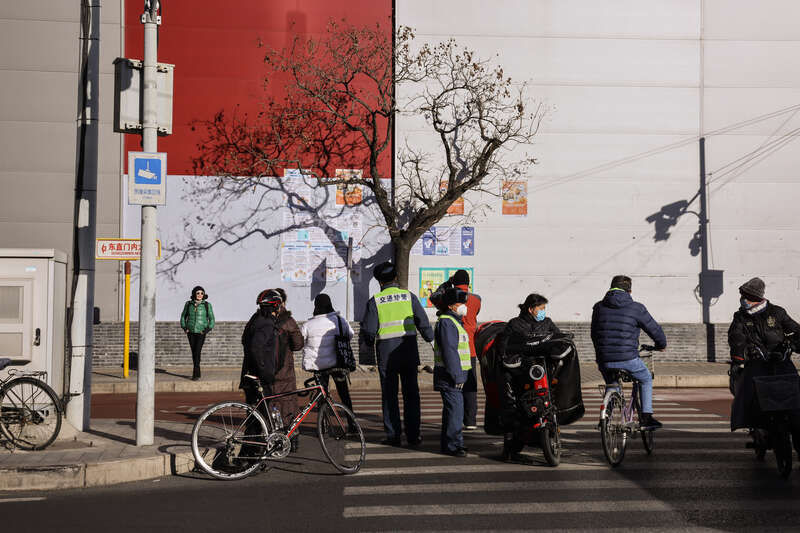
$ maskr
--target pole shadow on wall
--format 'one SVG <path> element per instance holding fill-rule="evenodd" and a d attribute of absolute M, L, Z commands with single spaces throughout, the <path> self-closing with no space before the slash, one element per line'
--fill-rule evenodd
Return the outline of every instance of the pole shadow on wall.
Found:
<path fill-rule="evenodd" d="M 699 143 L 700 157 L 700 176 L 699 189 L 690 200 L 681 200 L 662 206 L 659 211 L 648 216 L 645 220 L 654 225 L 654 242 L 667 241 L 671 236 L 670 230 L 676 226 L 680 218 L 687 214 L 695 215 L 698 220 L 698 228 L 687 245 L 691 257 L 701 256 L 701 268 L 698 279 L 698 283 L 694 291 L 695 297 L 702 306 L 702 317 L 706 333 L 706 360 L 713 363 L 716 359 L 715 327 L 710 318 L 710 309 L 723 293 L 723 271 L 709 269 L 708 237 L 708 220 L 707 190 L 705 166 L 705 139 L 701 138 Z M 699 211 L 694 211 L 689 208 L 697 200 L 699 200 Z"/>

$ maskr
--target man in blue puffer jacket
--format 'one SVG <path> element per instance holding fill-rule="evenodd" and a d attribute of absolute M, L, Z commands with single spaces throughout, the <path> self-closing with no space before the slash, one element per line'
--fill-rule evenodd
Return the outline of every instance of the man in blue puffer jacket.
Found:
<path fill-rule="evenodd" d="M 654 341 L 657 350 L 663 350 L 667 344 L 666 337 L 662 329 L 649 313 L 644 305 L 633 300 L 631 294 L 632 282 L 630 276 L 616 275 L 612 280 L 610 289 L 602 300 L 594 305 L 591 326 L 591 336 L 594 346 L 599 369 L 607 384 L 612 382 L 609 369 L 623 369 L 629 371 L 640 384 L 643 417 L 640 424 L 643 429 L 656 429 L 663 425 L 653 417 L 652 394 L 652 375 L 639 357 L 639 338 L 641 329 Z"/>

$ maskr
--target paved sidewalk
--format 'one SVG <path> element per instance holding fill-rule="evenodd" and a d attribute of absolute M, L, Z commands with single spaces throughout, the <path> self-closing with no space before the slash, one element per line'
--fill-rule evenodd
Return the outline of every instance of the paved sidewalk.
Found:
<path fill-rule="evenodd" d="M 156 370 L 156 392 L 191 392 L 238 391 L 241 367 L 203 367 L 203 378 L 198 381 L 191 381 L 192 367 L 161 367 Z M 656 363 L 655 374 L 655 387 L 728 387 L 727 364 L 700 362 Z M 129 379 L 122 379 L 122 368 L 95 368 L 92 377 L 92 393 L 136 393 L 136 371 L 131 371 Z M 352 390 L 380 390 L 378 373 L 375 367 L 362 366 L 350 375 Z M 590 361 L 581 361 L 582 386 L 594 386 L 603 382 L 595 364 Z M 421 369 L 420 374 L 420 384 L 422 388 L 432 384 L 432 374 Z M 298 368 L 296 372 L 299 386 L 310 374 Z"/>
<path fill-rule="evenodd" d="M 190 423 L 156 421 L 153 446 L 135 447 L 135 426 L 133 420 L 92 420 L 92 428 L 87 432 L 77 432 L 65 419 L 57 441 L 46 450 L 30 452 L 18 450 L 11 451 L 2 446 L 4 442 L 0 439 L 0 490 L 43 490 L 92 487 L 155 478 L 172 474 L 180 474 L 190 471 L 194 465 L 189 443 L 192 427 Z"/>

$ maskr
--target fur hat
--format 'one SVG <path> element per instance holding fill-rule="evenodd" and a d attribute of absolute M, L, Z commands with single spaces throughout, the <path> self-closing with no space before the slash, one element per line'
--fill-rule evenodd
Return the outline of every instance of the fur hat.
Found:
<path fill-rule="evenodd" d="M 203 296 L 203 300 L 207 300 L 208 299 L 208 295 L 203 287 L 198 285 L 193 288 L 190 296 L 190 300 L 194 300 L 195 299 L 195 295 L 198 290 L 203 291 L 204 295 Z"/>

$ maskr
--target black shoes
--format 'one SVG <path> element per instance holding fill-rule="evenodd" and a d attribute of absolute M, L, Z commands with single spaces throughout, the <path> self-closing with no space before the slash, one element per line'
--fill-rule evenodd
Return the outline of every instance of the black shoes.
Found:
<path fill-rule="evenodd" d="M 457 457 L 462 458 L 467 457 L 467 452 L 466 448 L 457 448 L 456 450 L 452 450 L 446 449 L 447 450 L 442 450 L 442 454 L 454 457 Z"/>
<path fill-rule="evenodd" d="M 657 420 L 653 417 L 652 413 L 643 413 L 642 419 L 640 422 L 640 430 L 653 430 L 658 429 L 663 427 L 663 424 Z"/>
<path fill-rule="evenodd" d="M 200 379 L 201 375 L 200 368 L 198 367 L 194 367 L 192 377 L 192 381 L 197 381 Z"/>
<path fill-rule="evenodd" d="M 408 447 L 413 448 L 419 447 L 422 444 L 423 440 L 422 436 L 420 436 L 413 440 L 409 440 L 408 445 Z"/>
<path fill-rule="evenodd" d="M 391 446 L 400 447 L 401 445 L 401 441 L 398 437 L 398 439 L 394 439 L 386 438 L 379 443 L 382 445 L 387 446 Z"/>

